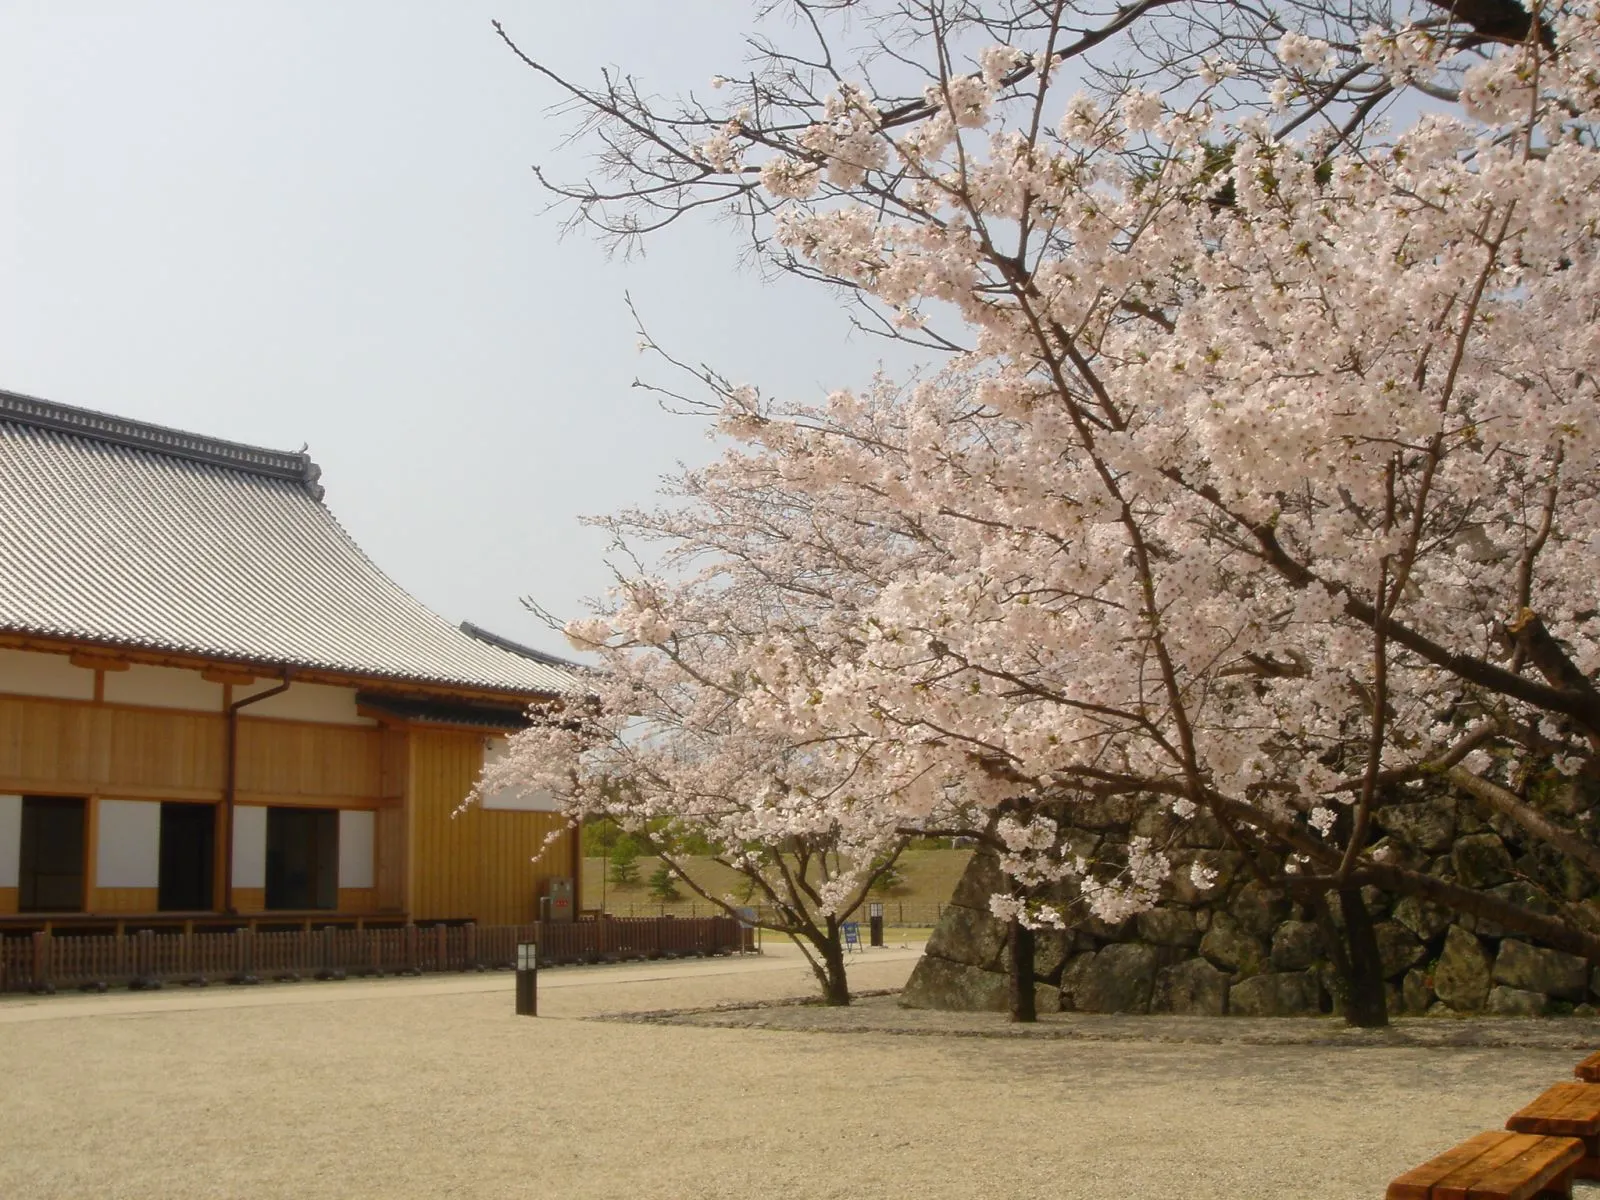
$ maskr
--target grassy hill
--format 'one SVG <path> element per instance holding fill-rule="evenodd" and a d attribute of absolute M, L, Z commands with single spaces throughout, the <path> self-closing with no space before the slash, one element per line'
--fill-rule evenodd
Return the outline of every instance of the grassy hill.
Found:
<path fill-rule="evenodd" d="M 929 927 L 937 919 L 939 908 L 948 901 L 971 856 L 971 849 L 913 849 L 903 853 L 898 864 L 903 883 L 887 892 L 870 898 L 884 902 L 886 924 Z M 678 915 L 707 915 L 713 909 L 681 885 L 682 899 L 664 904 L 650 898 L 647 881 L 660 863 L 655 857 L 642 856 L 637 860 L 638 878 L 636 883 L 622 886 L 605 881 L 607 861 L 599 857 L 585 858 L 581 900 L 585 910 L 602 908 L 616 916 Z M 688 859 L 688 873 L 712 895 L 734 894 L 743 904 L 747 889 L 741 876 L 704 858 Z"/>

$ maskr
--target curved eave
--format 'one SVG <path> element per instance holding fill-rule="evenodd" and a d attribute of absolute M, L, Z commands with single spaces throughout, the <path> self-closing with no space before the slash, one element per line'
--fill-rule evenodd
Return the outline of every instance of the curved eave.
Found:
<path fill-rule="evenodd" d="M 227 655 L 114 639 L 52 634 L 0 626 L 0 648 L 65 654 L 85 652 L 134 664 L 200 670 L 209 668 L 234 669 L 266 679 L 280 679 L 286 672 L 294 681 L 408 694 L 527 704 L 563 704 L 571 697 L 571 692 L 492 688 L 469 682 L 396 674 L 363 673 L 332 667 L 275 661 L 240 655 Z"/>

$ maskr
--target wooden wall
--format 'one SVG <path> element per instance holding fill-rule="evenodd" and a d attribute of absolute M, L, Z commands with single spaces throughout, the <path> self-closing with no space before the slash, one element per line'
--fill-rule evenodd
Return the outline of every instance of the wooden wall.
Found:
<path fill-rule="evenodd" d="M 477 805 L 452 815 L 470 790 L 482 765 L 483 735 L 476 733 L 418 729 L 411 732 L 411 793 L 408 798 L 411 856 L 409 909 L 416 920 L 470 918 L 484 924 L 520 923 L 537 919 L 538 901 L 549 878 L 570 875 L 570 835 L 558 814 L 480 809 Z M 560 838 L 546 849 L 547 836 L 561 830 Z"/>
<path fill-rule="evenodd" d="M 45 698 L 0 695 L 0 793 L 115 794 L 140 799 L 221 800 L 225 781 L 225 719 L 222 715 L 130 707 Z M 250 717 L 239 715 L 236 796 L 241 803 L 310 804 L 326 807 L 375 807 L 384 794 L 380 729 Z"/>
<path fill-rule="evenodd" d="M 158 907 L 158 888 L 104 888 L 92 888 L 88 911 L 107 914 L 154 913 Z"/>
<path fill-rule="evenodd" d="M 484 923 L 514 923 L 534 920 L 549 877 L 571 876 L 571 836 L 559 814 L 473 808 L 452 816 L 470 790 L 482 765 L 484 735 L 475 731 L 340 725 L 239 715 L 237 799 L 242 803 L 376 809 L 374 887 L 341 889 L 340 910 L 354 913 L 409 912 L 416 920 L 472 918 Z M 152 800 L 221 801 L 225 781 L 225 719 L 222 714 L 0 693 L 0 793 L 73 795 Z M 155 889 L 95 888 L 89 873 L 88 909 L 108 913 L 154 912 Z M 237 888 L 234 899 L 240 912 L 260 912 L 266 899 L 259 888 Z M 0 890 L 0 916 L 16 910 L 16 888 Z M 92 815 L 88 862 L 94 864 Z M 558 831 L 561 838 L 546 847 L 546 837 Z"/>
<path fill-rule="evenodd" d="M 237 798 L 240 803 L 305 804 L 326 807 L 371 807 L 382 794 L 382 735 L 378 729 L 248 718 L 240 714 L 237 753 Z"/>
<path fill-rule="evenodd" d="M 0 695 L 0 791 L 21 793 L 31 791 L 89 795 L 111 790 L 148 799 L 210 800 L 220 798 L 224 775 L 223 718 L 217 715 L 128 708 L 66 700 Z"/>

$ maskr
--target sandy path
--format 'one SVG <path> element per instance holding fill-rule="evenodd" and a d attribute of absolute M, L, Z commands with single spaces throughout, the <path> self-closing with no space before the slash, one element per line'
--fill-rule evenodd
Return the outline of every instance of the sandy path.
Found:
<path fill-rule="evenodd" d="M 514 1017 L 507 975 L 10 1001 L 0 1007 L 0 1198 L 44 1198 L 515 1197 L 966 1198 L 1375 1198 L 1398 1170 L 1505 1115 L 1572 1067 L 1570 1051 L 1091 1043 L 651 1025 L 573 1020 L 599 1011 L 640 1010 L 802 994 L 812 986 L 793 956 L 552 971 L 542 976 L 540 1020 Z M 915 952 L 881 951 L 858 966 L 857 987 L 893 986 L 908 972 Z"/>

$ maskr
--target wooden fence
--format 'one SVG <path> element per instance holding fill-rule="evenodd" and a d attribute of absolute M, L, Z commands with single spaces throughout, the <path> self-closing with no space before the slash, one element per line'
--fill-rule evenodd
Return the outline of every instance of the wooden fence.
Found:
<path fill-rule="evenodd" d="M 613 901 L 607 904 L 606 912 L 612 916 L 629 918 L 667 916 L 698 917 L 702 912 L 723 911 L 706 902 L 681 901 L 669 903 L 655 903 L 643 901 Z M 902 901 L 892 900 L 882 901 L 885 924 L 890 927 L 931 927 L 938 924 L 949 904 L 937 901 Z M 869 919 L 869 904 L 877 901 L 871 899 L 861 904 L 848 919 L 866 925 Z M 770 906 L 752 902 L 749 906 L 762 920 L 775 915 Z"/>
<path fill-rule="evenodd" d="M 518 943 L 536 943 L 541 965 L 718 955 L 755 950 L 754 932 L 725 916 L 699 918 L 604 919 L 508 926 L 460 924 L 382 928 L 324 928 L 283 931 L 167 929 L 103 932 L 67 929 L 0 935 L 0 992 L 51 991 L 62 988 L 102 989 L 118 985 L 142 987 L 163 983 L 238 982 L 492 969 L 513 966 Z"/>

